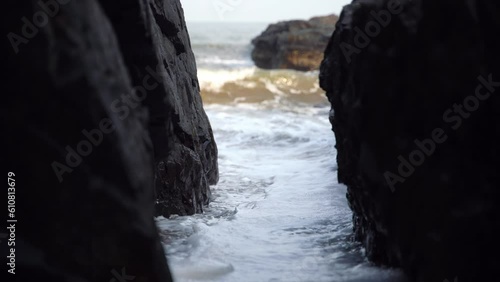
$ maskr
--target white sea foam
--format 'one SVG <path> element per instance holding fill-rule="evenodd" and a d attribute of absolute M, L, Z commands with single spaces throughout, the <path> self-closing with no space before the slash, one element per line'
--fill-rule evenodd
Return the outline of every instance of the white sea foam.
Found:
<path fill-rule="evenodd" d="M 172 272 L 177 282 L 201 281 L 226 282 L 297 282 L 301 281 L 330 282 L 404 281 L 400 272 L 371 266 L 363 256 L 363 250 L 358 243 L 352 242 L 352 214 L 347 203 L 345 186 L 337 184 L 335 141 L 328 118 L 329 108 L 324 94 L 318 86 L 318 72 L 299 72 L 287 70 L 264 71 L 253 67 L 250 58 L 250 40 L 265 28 L 266 24 L 231 24 L 200 24 L 189 27 L 197 60 L 200 85 L 219 151 L 220 183 L 212 189 L 213 199 L 204 214 L 185 217 L 161 218 L 157 219 Z"/>
<path fill-rule="evenodd" d="M 346 188 L 342 185 L 337 185 L 334 140 L 328 120 L 328 108 L 299 106 L 286 108 L 272 107 L 260 104 L 241 104 L 233 106 L 223 105 L 208 105 L 207 109 L 214 131 L 220 154 L 220 183 L 213 188 L 213 202 L 204 214 L 167 220 L 162 218 L 157 221 L 159 227 L 172 237 L 165 246 L 173 273 L 177 282 L 198 281 L 244 282 L 277 281 L 402 281 L 402 276 L 398 271 L 381 269 L 371 266 L 363 257 L 361 247 L 350 239 L 352 229 L 351 214 L 345 198 Z"/>
<path fill-rule="evenodd" d="M 214 91 L 220 90 L 220 88 L 229 82 L 239 81 L 251 76 L 255 73 L 256 69 L 255 67 L 249 67 L 245 68 L 225 70 L 217 69 L 219 70 L 211 69 L 198 69 L 198 78 L 200 86 L 202 89 Z"/>

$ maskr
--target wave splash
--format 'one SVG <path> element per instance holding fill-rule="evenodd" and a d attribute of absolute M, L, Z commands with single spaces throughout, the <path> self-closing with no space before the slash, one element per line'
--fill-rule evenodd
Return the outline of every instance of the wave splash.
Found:
<path fill-rule="evenodd" d="M 319 86 L 317 71 L 309 72 L 301 72 L 290 70 L 264 70 L 253 67 L 246 67 L 235 69 L 198 69 L 198 75 L 202 96 L 205 103 L 212 104 L 260 103 L 278 103 L 317 104 L 324 105 L 327 101 L 323 91 Z"/>

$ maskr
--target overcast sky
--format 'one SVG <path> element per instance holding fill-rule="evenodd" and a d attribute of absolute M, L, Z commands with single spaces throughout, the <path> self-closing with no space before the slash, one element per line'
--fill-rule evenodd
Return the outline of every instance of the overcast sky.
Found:
<path fill-rule="evenodd" d="M 224 22 L 274 22 L 279 20 L 298 19 L 307 19 L 314 16 L 323 15 L 334 13 L 339 14 L 343 6 L 350 3 L 352 0 L 181 0 L 187 21 L 202 21 L 211 22 L 215 21 Z"/>

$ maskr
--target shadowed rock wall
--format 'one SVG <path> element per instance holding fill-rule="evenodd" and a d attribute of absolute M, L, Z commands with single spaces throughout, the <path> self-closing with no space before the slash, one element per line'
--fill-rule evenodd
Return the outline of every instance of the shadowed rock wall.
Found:
<path fill-rule="evenodd" d="M 179 0 L 151 1 L 51 1 L 20 1 L 7 4 L 1 26 L 4 37 L 2 46 L 3 100 L 0 110 L 5 135 L 2 139 L 5 165 L 4 173 L 11 171 L 15 174 L 16 202 L 16 276 L 20 280 L 77 281 L 172 281 L 153 215 L 188 214 L 200 212 L 209 199 L 209 185 L 218 181 L 217 150 L 209 123 L 202 107 L 195 64 Z M 7 245 L 2 242 L 2 254 L 7 254 Z"/>
<path fill-rule="evenodd" d="M 358 0 L 344 8 L 328 47 L 321 68 L 320 81 L 332 105 L 331 119 L 337 142 L 338 179 L 348 186 L 348 199 L 353 212 L 356 238 L 364 244 L 369 258 L 377 263 L 402 267 L 415 281 L 455 281 L 490 281 L 499 279 L 496 269 L 500 259 L 497 255 L 500 245 L 497 238 L 500 216 L 499 172 L 500 102 L 499 42 L 495 36 L 500 33 L 499 4 L 494 1 L 410 1 Z"/>

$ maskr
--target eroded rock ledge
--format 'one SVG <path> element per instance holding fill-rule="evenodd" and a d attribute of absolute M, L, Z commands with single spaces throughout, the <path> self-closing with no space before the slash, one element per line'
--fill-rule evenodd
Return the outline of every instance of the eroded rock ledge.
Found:
<path fill-rule="evenodd" d="M 498 223 L 500 219 L 499 165 L 500 111 L 500 71 L 499 41 L 491 35 L 500 33 L 499 4 L 495 1 L 444 1 L 400 0 L 401 9 L 388 13 L 395 1 L 359 0 L 345 7 L 326 51 L 320 74 L 321 85 L 332 104 L 331 120 L 337 141 L 338 179 L 348 186 L 348 200 L 353 211 L 356 238 L 364 244 L 370 259 L 380 264 L 401 267 L 416 281 L 496 281 L 499 256 Z M 372 35 L 367 35 L 366 26 L 372 25 Z M 373 25 L 385 26 L 377 32 Z"/>
<path fill-rule="evenodd" d="M 217 150 L 208 119 L 202 107 L 195 63 L 179 0 L 136 0 L 40 1 L 14 1 L 7 4 L 1 27 L 4 40 L 2 46 L 4 82 L 4 99 L 0 111 L 5 132 L 3 140 L 6 164 L 16 175 L 18 191 L 16 213 L 20 223 L 17 231 L 17 275 L 21 280 L 72 281 L 110 281 L 133 277 L 135 281 L 172 281 L 152 216 L 176 214 L 186 215 L 202 211 L 210 196 L 209 185 L 218 181 Z"/>

